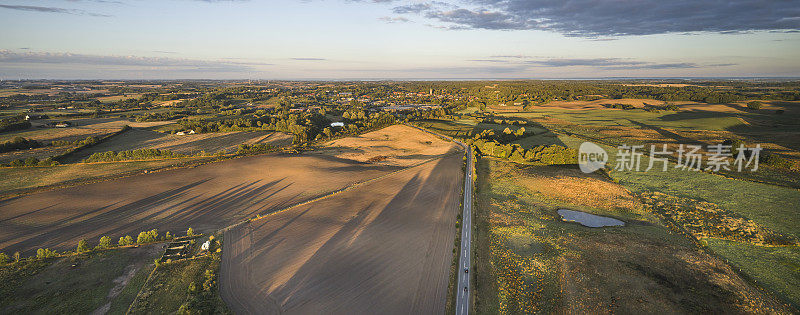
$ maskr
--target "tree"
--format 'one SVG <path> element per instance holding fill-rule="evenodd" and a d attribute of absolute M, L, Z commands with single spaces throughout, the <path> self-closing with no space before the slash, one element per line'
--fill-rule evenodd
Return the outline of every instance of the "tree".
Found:
<path fill-rule="evenodd" d="M 187 232 L 187 236 L 194 236 L 194 232 L 192 228 L 188 228 Z"/>
<path fill-rule="evenodd" d="M 132 245 L 133 243 L 133 239 L 131 236 L 127 235 L 119 238 L 118 245 L 121 246 L 125 246 Z"/>
<path fill-rule="evenodd" d="M 102 236 L 99 241 L 98 245 L 97 246 L 98 249 L 107 249 L 112 247 L 110 237 L 106 236 Z"/>
<path fill-rule="evenodd" d="M 751 101 L 747 103 L 747 107 L 752 110 L 756 110 L 760 109 L 762 105 L 761 102 L 757 101 Z"/>
<path fill-rule="evenodd" d="M 0 265 L 5 264 L 9 261 L 9 256 L 6 254 L 2 252 L 0 252 Z"/>
<path fill-rule="evenodd" d="M 89 249 L 88 243 L 86 239 L 81 239 L 78 243 L 76 250 L 76 253 L 80 253 L 88 251 Z"/>
<path fill-rule="evenodd" d="M 20 251 L 19 253 L 18 251 L 14 253 L 13 257 L 15 262 L 19 262 L 21 259 Z"/>

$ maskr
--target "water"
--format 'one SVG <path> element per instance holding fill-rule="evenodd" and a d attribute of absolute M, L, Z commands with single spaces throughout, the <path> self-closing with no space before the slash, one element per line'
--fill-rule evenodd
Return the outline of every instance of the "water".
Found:
<path fill-rule="evenodd" d="M 624 226 L 624 222 L 620 220 L 608 217 L 600 216 L 584 212 L 565 209 L 561 209 L 557 211 L 559 215 L 561 215 L 563 221 L 576 222 L 582 225 L 589 227 L 621 226 Z"/>

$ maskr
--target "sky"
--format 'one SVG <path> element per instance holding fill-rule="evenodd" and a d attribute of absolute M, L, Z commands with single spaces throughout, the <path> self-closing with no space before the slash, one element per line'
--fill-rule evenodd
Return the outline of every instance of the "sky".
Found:
<path fill-rule="evenodd" d="M 464 0 L 442 1 L 400 0 L 67 0 L 0 0 L 0 79 L 340 79 L 541 79 L 639 77 L 800 77 L 800 0 Z"/>

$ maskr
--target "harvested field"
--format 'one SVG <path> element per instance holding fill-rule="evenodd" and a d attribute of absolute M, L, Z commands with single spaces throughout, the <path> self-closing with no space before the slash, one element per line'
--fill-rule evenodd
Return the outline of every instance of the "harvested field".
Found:
<path fill-rule="evenodd" d="M 462 169 L 462 155 L 455 154 L 415 167 L 320 200 L 284 211 L 230 230 L 225 236 L 220 284 L 222 296 L 234 313 L 355 314 L 378 313 L 405 314 L 442 314 L 445 309 L 456 222 L 463 180 Z"/>
<path fill-rule="evenodd" d="M 0 252 L 20 251 L 29 255 L 38 248 L 71 249 L 81 237 L 96 241 L 102 235 L 117 237 L 155 228 L 161 231 L 185 231 L 189 226 L 198 231 L 210 231 L 258 214 L 265 214 L 397 169 L 380 165 L 366 165 L 353 161 L 324 156 L 267 155 L 242 158 L 195 167 L 134 176 L 111 181 L 48 191 L 0 201 Z"/>
<path fill-rule="evenodd" d="M 55 140 L 64 140 L 68 141 L 81 140 L 90 136 L 94 136 L 99 138 L 118 131 L 126 125 L 137 128 L 144 128 L 162 125 L 172 123 L 170 122 L 133 122 L 121 119 L 77 119 L 71 120 L 67 119 L 73 126 L 66 128 L 33 127 L 25 130 L 3 133 L 0 137 L 0 142 L 8 141 L 16 137 L 22 137 L 48 143 Z M 31 123 L 35 126 L 42 125 L 49 122 L 62 120 L 42 120 Z"/>
<path fill-rule="evenodd" d="M 181 135 L 168 134 L 147 130 L 133 129 L 92 147 L 80 151 L 70 157 L 70 161 L 79 161 L 95 153 L 111 151 L 122 151 L 146 148 L 168 150 L 178 153 L 189 154 L 194 154 L 204 151 L 211 154 L 221 151 L 228 153 L 235 152 L 239 144 L 269 143 L 278 146 L 285 146 L 291 144 L 292 139 L 291 135 L 277 132 L 258 131 L 216 133 Z"/>
<path fill-rule="evenodd" d="M 453 149 L 456 145 L 430 134 L 421 132 L 414 128 L 403 125 L 395 125 L 358 136 L 340 139 L 325 143 L 318 153 L 364 162 L 396 166 L 408 166 L 443 154 Z"/>

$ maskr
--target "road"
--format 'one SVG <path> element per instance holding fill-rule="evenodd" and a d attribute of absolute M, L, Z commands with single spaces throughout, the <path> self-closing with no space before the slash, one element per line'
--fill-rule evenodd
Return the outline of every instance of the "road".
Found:
<path fill-rule="evenodd" d="M 470 294 L 471 290 L 470 283 L 470 273 L 467 273 L 463 270 L 470 268 L 471 260 L 471 228 L 472 192 L 473 186 L 472 182 L 473 158 L 470 147 L 458 142 L 460 144 L 465 147 L 467 160 L 465 175 L 463 208 L 462 219 L 462 230 L 459 262 L 457 271 L 458 273 L 458 280 L 456 302 L 456 315 L 467 315 L 469 312 Z"/>

